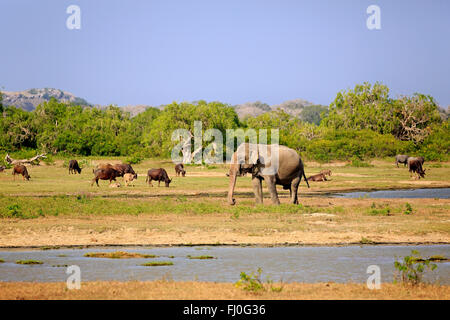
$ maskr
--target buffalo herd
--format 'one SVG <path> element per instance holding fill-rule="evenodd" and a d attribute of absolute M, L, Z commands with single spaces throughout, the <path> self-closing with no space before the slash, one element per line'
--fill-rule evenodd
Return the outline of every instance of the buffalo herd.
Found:
<path fill-rule="evenodd" d="M 91 187 L 95 182 L 99 187 L 98 180 L 109 180 L 111 186 L 111 181 L 116 181 L 116 177 L 123 177 L 125 185 L 127 186 L 131 185 L 132 181 L 136 180 L 138 176 L 130 164 L 113 164 L 115 165 L 109 164 L 99 164 L 92 170 L 94 177 L 91 183 Z M 395 163 L 397 167 L 399 167 L 399 163 L 407 166 L 411 177 L 415 174 L 418 175 L 414 178 L 416 179 L 424 178 L 426 169 L 423 168 L 424 161 L 424 157 L 420 156 L 416 157 L 412 157 L 407 155 L 397 155 L 395 158 Z M 167 171 L 163 168 L 149 169 L 146 178 L 146 183 L 153 187 L 152 181 L 157 181 L 159 187 L 161 182 L 163 182 L 167 188 L 173 180 L 169 178 Z M 28 172 L 27 167 L 22 164 L 16 164 L 13 169 L 12 175 L 22 175 L 23 180 L 30 180 L 31 177 Z M 328 181 L 326 175 L 331 176 L 332 172 L 329 170 L 323 170 L 319 173 L 311 176 L 307 178 L 307 181 L 313 181 L 317 182 L 322 181 Z M 77 161 L 78 160 L 69 160 L 69 174 L 81 174 L 82 169 Z M 181 163 L 175 164 L 175 175 L 185 177 L 186 173 L 185 166 Z M 7 168 L 4 166 L 0 166 L 0 172 L 3 172 Z"/>

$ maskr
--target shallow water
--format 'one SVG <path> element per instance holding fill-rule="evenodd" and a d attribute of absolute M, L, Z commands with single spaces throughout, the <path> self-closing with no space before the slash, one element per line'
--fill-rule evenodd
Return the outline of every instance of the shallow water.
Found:
<path fill-rule="evenodd" d="M 393 190 L 384 190 L 365 192 L 352 192 L 340 193 L 334 194 L 335 197 L 346 198 L 358 198 L 362 197 L 371 198 L 431 198 L 446 199 L 450 199 L 450 188 L 424 188 L 420 189 Z"/>
<path fill-rule="evenodd" d="M 260 267 L 263 271 L 262 275 L 264 280 L 268 277 L 274 281 L 315 283 L 313 282 L 366 282 L 369 275 L 366 271 L 368 266 L 376 265 L 380 266 L 382 282 L 389 282 L 393 280 L 395 258 L 410 255 L 412 249 L 418 250 L 423 257 L 437 255 L 450 256 L 450 245 L 434 245 L 432 246 L 358 246 L 336 247 L 238 247 L 160 247 L 156 248 L 148 247 L 69 249 L 47 250 L 1 250 L 0 256 L 5 262 L 0 264 L 0 281 L 31 281 L 42 282 L 67 281 L 66 267 L 52 267 L 52 265 L 76 265 L 80 267 L 82 281 L 107 280 L 125 281 L 134 280 L 155 280 L 164 278 L 179 281 L 193 281 L 237 282 L 241 271 L 249 273 Z M 82 257 L 87 252 L 109 252 L 112 251 L 125 251 L 159 255 L 160 257 L 152 259 L 115 259 Z M 450 284 L 450 262 L 440 262 L 437 269 L 424 277 L 428 281 Z M 139 265 L 149 261 L 172 261 L 174 266 L 145 267 Z M 44 265 L 19 265 L 14 262 L 20 259 L 34 259 L 43 261 Z M 217 259 L 205 260 L 188 260 L 187 255 L 195 256 L 206 255 L 213 256 Z"/>

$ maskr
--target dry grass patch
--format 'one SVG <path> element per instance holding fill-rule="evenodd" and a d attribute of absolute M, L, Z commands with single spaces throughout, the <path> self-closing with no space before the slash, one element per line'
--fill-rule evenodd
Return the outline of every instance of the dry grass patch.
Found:
<path fill-rule="evenodd" d="M 205 300 L 210 299 L 233 300 L 259 299 L 264 300 L 284 299 L 288 300 L 321 299 L 391 299 L 410 300 L 419 299 L 450 300 L 450 286 L 425 285 L 409 286 L 395 284 L 383 283 L 380 290 L 369 290 L 365 284 L 317 283 L 313 284 L 299 283 L 284 283 L 282 292 L 264 291 L 256 293 L 248 292 L 236 287 L 231 283 L 193 282 L 155 281 L 141 282 L 137 281 L 125 282 L 82 282 L 80 290 L 68 290 L 65 283 L 34 283 L 28 282 L 22 283 L 0 282 L 0 299 L 71 299 L 75 300 L 86 299 L 141 299 L 164 300 L 170 299 L 181 300 Z"/>

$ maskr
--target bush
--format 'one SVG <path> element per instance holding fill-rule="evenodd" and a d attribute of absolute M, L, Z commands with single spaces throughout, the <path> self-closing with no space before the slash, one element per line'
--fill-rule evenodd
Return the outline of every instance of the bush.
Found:
<path fill-rule="evenodd" d="M 427 269 L 432 271 L 436 269 L 438 265 L 430 263 L 430 259 L 424 259 L 420 256 L 418 251 L 412 250 L 410 256 L 403 257 L 403 262 L 399 261 L 395 261 L 394 266 L 399 274 L 395 274 L 395 283 L 400 276 L 401 283 L 405 284 L 409 284 L 416 285 L 422 282 L 423 272 Z"/>
<path fill-rule="evenodd" d="M 135 154 L 130 157 L 126 159 L 126 162 L 130 164 L 137 164 L 141 163 L 144 159 L 144 158 L 137 154 Z"/>

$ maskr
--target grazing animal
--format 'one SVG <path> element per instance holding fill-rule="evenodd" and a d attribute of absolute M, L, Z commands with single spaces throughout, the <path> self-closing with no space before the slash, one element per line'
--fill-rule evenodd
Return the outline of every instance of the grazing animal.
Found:
<path fill-rule="evenodd" d="M 235 202 L 233 195 L 238 175 L 239 177 L 247 173 L 251 173 L 253 189 L 255 196 L 255 200 L 257 204 L 263 204 L 262 179 L 266 182 L 268 188 L 271 196 L 272 203 L 276 205 L 280 204 L 276 188 L 276 185 L 282 185 L 284 190 L 290 190 L 290 202 L 294 204 L 298 204 L 298 187 L 303 176 L 309 187 L 304 170 L 303 162 L 296 151 L 285 146 L 279 145 L 270 145 L 242 143 L 232 156 L 229 175 L 228 203 L 233 206 Z"/>
<path fill-rule="evenodd" d="M 424 178 L 425 176 L 425 169 L 423 169 L 422 164 L 422 159 L 421 159 L 414 157 L 409 157 L 408 160 L 408 167 L 410 174 L 411 177 L 415 172 L 417 175 L 417 179 Z"/>
<path fill-rule="evenodd" d="M 403 163 L 405 167 L 407 164 L 407 163 L 409 156 L 407 155 L 396 155 L 395 159 L 396 163 L 396 166 L 399 167 L 398 165 L 399 163 Z"/>
<path fill-rule="evenodd" d="M 175 170 L 176 176 L 179 176 L 181 172 L 181 174 L 184 178 L 186 173 L 186 172 L 184 168 L 184 165 L 181 163 L 180 163 L 175 166 Z"/>
<path fill-rule="evenodd" d="M 420 156 L 416 158 L 421 162 L 422 167 L 425 160 L 424 157 Z"/>
<path fill-rule="evenodd" d="M 78 163 L 77 160 L 70 160 L 69 163 L 69 174 L 72 174 L 70 173 L 76 174 L 77 171 L 79 175 L 80 174 L 81 174 L 82 169 L 80 168 Z"/>
<path fill-rule="evenodd" d="M 319 173 L 323 174 L 322 173 L 325 175 L 327 175 L 331 176 L 332 174 L 331 170 L 329 169 L 325 169 L 327 170 L 323 170 Z"/>
<path fill-rule="evenodd" d="M 106 164 L 101 164 L 97 165 L 96 169 L 102 169 L 111 168 L 116 170 L 119 174 L 118 176 L 122 177 L 127 173 L 135 174 L 135 172 L 131 166 L 130 164 L 118 164 L 112 165 L 108 163 Z"/>
<path fill-rule="evenodd" d="M 324 173 L 320 173 L 315 175 L 314 175 L 307 178 L 307 181 L 327 181 L 326 177 Z"/>
<path fill-rule="evenodd" d="M 172 180 L 170 179 L 169 178 L 167 173 L 165 169 L 161 168 L 157 169 L 152 169 L 148 170 L 146 181 L 147 182 L 152 186 L 153 186 L 151 182 L 153 180 L 158 181 L 158 186 L 160 186 L 160 182 L 163 181 L 165 182 L 165 186 L 168 187 Z"/>
<path fill-rule="evenodd" d="M 17 174 L 21 174 L 24 180 L 26 179 L 27 181 L 30 180 L 31 177 L 30 176 L 28 173 L 27 168 L 23 165 L 19 164 L 21 165 L 15 165 L 13 169 L 12 175 L 14 176 L 14 181 L 15 179 L 15 175 Z"/>
<path fill-rule="evenodd" d="M 116 181 L 116 177 L 120 177 L 120 173 L 116 170 L 110 167 L 106 167 L 108 168 L 98 169 L 93 169 L 94 177 L 92 181 L 91 186 L 96 182 L 97 186 L 99 186 L 98 182 L 99 178 L 101 180 L 109 180 L 111 185 L 112 180 Z"/>
<path fill-rule="evenodd" d="M 0 172 L 2 172 L 7 168 L 5 166 L 0 166 Z"/>
<path fill-rule="evenodd" d="M 125 175 L 124 173 L 124 181 L 126 186 L 130 186 L 128 185 L 133 181 L 137 179 L 137 174 L 126 173 Z"/>

